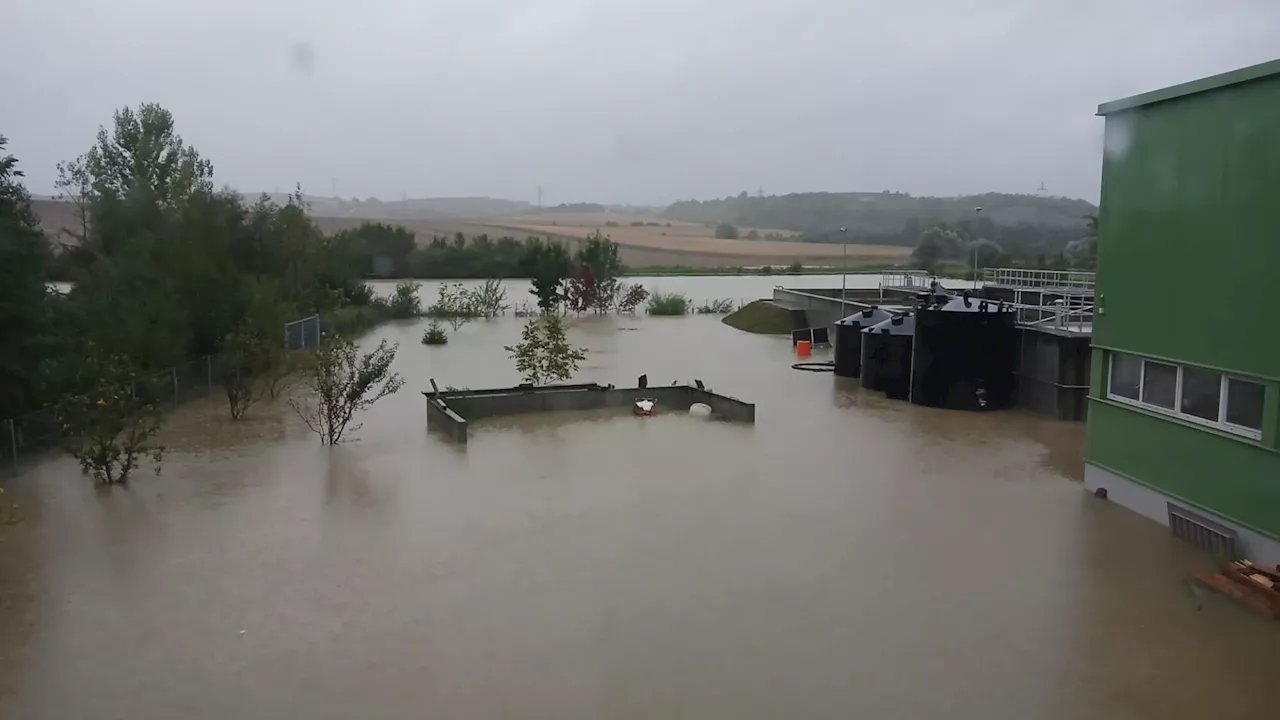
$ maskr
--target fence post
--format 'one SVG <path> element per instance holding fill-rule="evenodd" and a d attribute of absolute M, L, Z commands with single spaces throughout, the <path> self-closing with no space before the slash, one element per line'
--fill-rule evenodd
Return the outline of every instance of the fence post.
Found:
<path fill-rule="evenodd" d="M 171 369 L 171 373 L 173 389 L 173 401 L 175 405 L 179 403 L 179 388 L 178 377 L 176 371 L 176 366 Z"/>
<path fill-rule="evenodd" d="M 212 395 L 212 388 L 213 384 L 212 375 L 212 355 L 206 356 L 207 368 L 207 381 L 208 393 Z"/>
<path fill-rule="evenodd" d="M 16 438 L 15 423 L 14 419 L 12 418 L 7 420 L 9 428 L 9 436 L 12 452 L 12 460 L 15 471 L 18 466 L 18 451 Z"/>

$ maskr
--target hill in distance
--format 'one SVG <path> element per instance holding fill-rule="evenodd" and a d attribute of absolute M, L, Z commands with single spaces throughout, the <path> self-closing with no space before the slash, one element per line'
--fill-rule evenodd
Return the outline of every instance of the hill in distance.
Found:
<path fill-rule="evenodd" d="M 1098 208 L 1087 201 L 1068 198 L 995 193 L 954 197 L 921 197 L 887 192 L 801 193 L 778 196 L 751 196 L 746 193 L 718 200 L 676 202 L 665 211 L 666 216 L 675 220 L 710 223 L 727 222 L 742 226 L 769 227 L 797 231 L 814 240 L 827 239 L 842 226 L 848 228 L 849 240 L 913 244 L 922 230 L 939 223 L 955 224 L 984 222 L 1004 226 L 1028 225 L 1059 229 L 1083 229 L 1087 223 L 1086 216 L 1097 214 Z M 982 207 L 981 215 L 974 210 Z"/>

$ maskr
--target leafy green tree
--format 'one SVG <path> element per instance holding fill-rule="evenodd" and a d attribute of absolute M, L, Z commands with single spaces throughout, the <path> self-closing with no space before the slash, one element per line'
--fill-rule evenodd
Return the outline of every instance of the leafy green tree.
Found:
<path fill-rule="evenodd" d="M 913 251 L 912 256 L 916 263 L 922 268 L 927 270 L 933 268 L 943 257 L 943 247 L 937 236 L 926 233 L 921 236 L 919 243 Z"/>
<path fill-rule="evenodd" d="M 159 474 L 164 447 L 150 442 L 160 428 L 160 413 L 157 406 L 142 397 L 135 386 L 135 374 L 127 358 L 102 352 L 90 345 L 85 354 L 76 359 L 79 387 L 60 401 L 57 411 L 68 451 L 99 485 L 124 485 L 143 458 L 151 457 Z"/>
<path fill-rule="evenodd" d="M 548 314 L 538 318 L 531 318 L 523 328 L 520 343 L 504 348 L 515 362 L 524 383 L 539 385 L 571 379 L 586 356 L 586 348 L 572 347 L 568 342 L 564 323 L 558 315 Z"/>
<path fill-rule="evenodd" d="M 411 281 L 402 281 L 397 284 L 390 302 L 392 318 L 403 319 L 416 317 L 422 314 L 421 301 L 417 294 L 421 284 Z"/>
<path fill-rule="evenodd" d="M 198 191 L 212 192 L 212 164 L 201 157 L 194 148 L 186 146 L 176 131 L 172 114 L 157 103 L 142 103 L 136 110 L 126 107 L 115 112 L 111 132 L 100 126 L 95 144 L 82 159 L 93 193 L 100 196 L 124 198 L 141 191 L 157 202 L 166 205 L 175 205 Z"/>
<path fill-rule="evenodd" d="M 38 223 L 14 156 L 2 153 L 8 141 L 0 134 L 0 418 L 11 417 L 34 407 L 43 400 L 45 379 L 44 364 L 54 351 L 53 339 L 50 334 L 51 304 L 47 284 L 52 256 L 48 242 L 38 229 Z"/>
<path fill-rule="evenodd" d="M 537 303 L 543 314 L 555 312 L 564 301 L 564 282 L 571 272 L 571 261 L 569 253 L 562 243 L 531 238 L 525 243 L 526 249 L 521 268 L 531 280 L 532 286 L 531 293 L 537 297 Z"/>
<path fill-rule="evenodd" d="M 576 257 L 579 266 L 589 269 L 591 288 L 581 295 L 586 298 L 585 309 L 592 309 L 599 313 L 607 312 L 615 301 L 618 293 L 618 277 L 622 270 L 617 243 L 597 231 L 589 235 L 583 240 Z M 579 271 L 576 276 L 588 275 Z"/>
<path fill-rule="evenodd" d="M 737 227 L 731 223 L 727 222 L 721 222 L 716 225 L 714 233 L 716 238 L 727 239 L 735 239 L 739 238 L 739 232 Z"/>
<path fill-rule="evenodd" d="M 397 351 L 397 345 L 389 345 L 385 339 L 373 350 L 362 355 L 351 340 L 337 335 L 326 335 L 315 351 L 304 384 L 309 393 L 290 399 L 290 405 L 307 426 L 319 436 L 322 444 L 335 445 L 349 432 L 358 431 L 360 424 L 351 424 L 355 415 L 402 388 L 405 383 L 400 375 L 390 370 Z"/>
<path fill-rule="evenodd" d="M 1003 252 L 1000 246 L 996 243 L 990 240 L 984 239 L 980 239 L 971 244 L 969 251 L 970 259 L 971 264 L 976 257 L 976 269 L 990 267 L 996 264 L 997 260 Z"/>
<path fill-rule="evenodd" d="M 411 272 L 412 257 L 416 247 L 415 234 L 404 226 L 373 222 L 365 222 L 356 228 L 341 231 L 336 235 L 341 241 L 350 242 L 360 255 L 360 266 L 363 272 L 383 277 L 404 277 Z"/>

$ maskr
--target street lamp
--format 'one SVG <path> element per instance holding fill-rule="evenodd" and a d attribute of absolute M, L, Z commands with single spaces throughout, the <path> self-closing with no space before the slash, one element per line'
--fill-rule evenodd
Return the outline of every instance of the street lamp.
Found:
<path fill-rule="evenodd" d="M 842 242 L 842 270 L 841 319 L 846 318 L 845 302 L 846 304 L 847 266 L 847 227 L 840 227 L 839 230 L 841 234 Z"/>
<path fill-rule="evenodd" d="M 973 253 L 973 288 L 976 289 L 978 285 L 978 244 L 977 240 L 978 224 L 979 223 L 975 222 L 974 230 Z M 984 209 L 980 206 L 974 208 L 977 221 L 980 221 L 981 213 Z"/>

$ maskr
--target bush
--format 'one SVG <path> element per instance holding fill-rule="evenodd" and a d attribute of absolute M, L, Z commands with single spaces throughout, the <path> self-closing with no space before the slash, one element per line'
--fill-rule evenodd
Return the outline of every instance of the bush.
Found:
<path fill-rule="evenodd" d="M 700 314 L 727 314 L 733 312 L 735 309 L 733 300 L 729 299 L 714 299 L 706 302 L 697 308 L 696 312 Z"/>
<path fill-rule="evenodd" d="M 760 236 L 756 230 L 752 229 L 746 234 L 746 239 L 751 240 L 758 240 Z"/>
<path fill-rule="evenodd" d="M 416 317 L 421 314 L 421 302 L 417 295 L 420 284 L 411 281 L 398 282 L 394 294 L 390 301 L 391 317 L 401 319 Z"/>
<path fill-rule="evenodd" d="M 682 316 L 688 314 L 690 303 L 688 298 L 680 293 L 655 293 L 648 298 L 647 310 L 650 315 L 669 316 Z"/>
<path fill-rule="evenodd" d="M 617 222 L 615 221 L 607 221 L 604 223 L 605 227 L 611 227 L 615 228 L 619 226 Z"/>
<path fill-rule="evenodd" d="M 803 271 L 803 267 L 800 262 L 796 261 L 789 265 L 787 271 L 790 274 L 799 274 Z"/>
<path fill-rule="evenodd" d="M 649 298 L 649 294 L 642 284 L 636 284 L 619 286 L 621 299 L 617 302 L 617 308 L 618 312 L 634 313 L 637 308 Z"/>
<path fill-rule="evenodd" d="M 768 265 L 764 265 L 759 270 L 760 274 L 765 275 L 770 275 L 774 274 L 774 269 Z"/>
<path fill-rule="evenodd" d="M 736 226 L 727 222 L 721 222 L 715 226 L 714 234 L 716 238 L 727 239 L 739 239 L 739 232 Z"/>
<path fill-rule="evenodd" d="M 424 333 L 421 340 L 422 344 L 427 345 L 442 345 L 447 344 L 448 340 L 447 334 L 438 321 L 433 320 Z"/>

